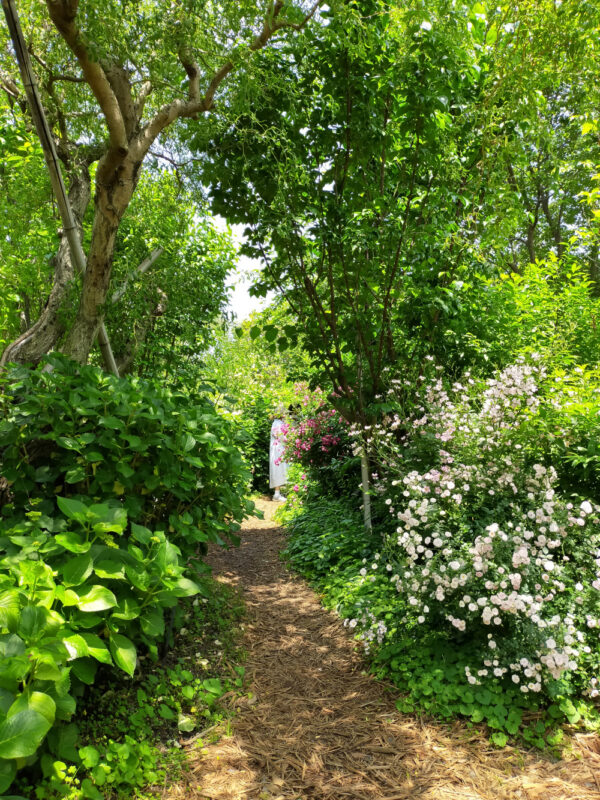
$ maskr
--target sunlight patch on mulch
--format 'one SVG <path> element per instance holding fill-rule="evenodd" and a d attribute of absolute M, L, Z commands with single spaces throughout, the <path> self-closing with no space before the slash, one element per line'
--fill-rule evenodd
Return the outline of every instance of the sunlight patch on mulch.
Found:
<path fill-rule="evenodd" d="M 243 589 L 248 615 L 243 645 L 248 653 L 247 676 L 252 698 L 238 701 L 231 735 L 203 749 L 189 748 L 190 770 L 185 779 L 164 789 L 163 800 L 342 800 L 349 798 L 364 800 L 600 800 L 600 741 L 596 735 L 576 735 L 569 758 L 558 762 L 511 747 L 494 750 L 479 732 L 457 723 L 450 727 L 396 711 L 393 693 L 369 676 L 353 641 L 338 619 L 321 607 L 317 596 L 304 582 L 285 568 L 278 555 L 283 545 L 283 532 L 270 519 L 275 503 L 260 502 L 266 520 L 251 519 L 245 523 L 241 548 L 229 551 L 214 551 L 210 558 L 216 577 Z"/>

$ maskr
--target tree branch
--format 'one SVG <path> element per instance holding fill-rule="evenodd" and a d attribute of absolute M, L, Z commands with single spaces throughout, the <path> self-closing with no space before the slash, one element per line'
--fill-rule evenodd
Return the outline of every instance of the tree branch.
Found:
<path fill-rule="evenodd" d="M 143 260 L 129 276 L 125 280 L 121 286 L 113 294 L 111 300 L 113 304 L 119 301 L 125 293 L 128 287 L 130 279 L 137 276 L 142 275 L 150 269 L 163 252 L 163 248 L 159 247 L 152 252 L 147 258 Z"/>
<path fill-rule="evenodd" d="M 83 75 L 99 104 L 107 125 L 112 150 L 123 157 L 128 151 L 128 144 L 124 120 L 117 98 L 101 65 L 90 58 L 81 29 L 74 23 L 77 12 L 78 0 L 46 0 L 50 17 L 57 30 L 76 57 L 82 70 Z"/>

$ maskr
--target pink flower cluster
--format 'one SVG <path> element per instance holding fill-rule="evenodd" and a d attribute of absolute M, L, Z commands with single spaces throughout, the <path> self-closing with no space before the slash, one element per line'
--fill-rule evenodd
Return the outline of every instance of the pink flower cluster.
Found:
<path fill-rule="evenodd" d="M 341 443 L 346 424 L 335 409 L 328 408 L 322 408 L 311 415 L 291 424 L 284 433 L 285 447 L 285 459 L 290 462 L 297 462 L 305 464 L 320 464 L 324 459 L 323 454 L 332 454 Z"/>

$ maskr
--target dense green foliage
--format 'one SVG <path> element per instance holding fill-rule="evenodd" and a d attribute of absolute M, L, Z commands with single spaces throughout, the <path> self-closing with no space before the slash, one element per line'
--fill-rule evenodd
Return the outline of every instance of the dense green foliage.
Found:
<path fill-rule="evenodd" d="M 68 757 L 63 733 L 85 685 L 93 684 L 99 664 L 113 665 L 133 677 L 140 649 L 157 658 L 160 643 L 171 638 L 178 600 L 205 591 L 201 551 L 208 541 L 223 543 L 231 539 L 250 505 L 242 498 L 248 479 L 229 424 L 201 397 L 192 404 L 184 397 L 139 381 L 120 380 L 55 357 L 50 371 L 16 368 L 5 376 L 0 441 L 3 498 L 0 521 L 1 631 L 3 658 L 0 670 L 3 720 L 0 725 L 1 790 L 7 790 L 18 768 L 35 760 L 42 747 L 59 757 Z"/>

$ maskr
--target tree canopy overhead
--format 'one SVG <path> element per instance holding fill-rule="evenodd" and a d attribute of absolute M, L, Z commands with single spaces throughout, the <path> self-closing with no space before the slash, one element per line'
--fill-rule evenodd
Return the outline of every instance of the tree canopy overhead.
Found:
<path fill-rule="evenodd" d="M 552 252 L 560 258 L 577 229 L 593 226 L 593 210 L 582 201 L 581 192 L 592 189 L 599 142 L 581 124 L 594 111 L 593 90 L 581 79 L 592 45 L 576 21 L 577 3 L 498 4 L 399 1 L 352 4 L 354 25 L 341 24 L 339 13 L 326 25 L 312 25 L 300 42 L 285 42 L 273 68 L 274 52 L 260 53 L 266 87 L 243 114 L 215 133 L 204 174 L 216 211 L 247 225 L 247 251 L 263 260 L 264 270 L 256 292 L 277 291 L 286 297 L 299 322 L 304 341 L 328 380 L 356 411 L 356 386 L 361 385 L 367 402 L 379 394 L 384 366 L 419 359 L 431 348 L 442 347 L 457 307 L 479 301 L 473 293 L 465 299 L 464 290 L 501 271 L 521 271 L 527 263 Z M 598 256 L 591 239 L 577 243 L 593 274 Z"/>
<path fill-rule="evenodd" d="M 252 55 L 277 36 L 303 28 L 319 7 L 278 1 L 263 7 L 254 2 L 227 2 L 216 5 L 193 1 L 165 3 L 81 3 L 76 0 L 49 0 L 45 3 L 24 2 L 19 5 L 30 53 L 38 71 L 43 99 L 68 180 L 70 198 L 76 218 L 81 222 L 93 201 L 93 219 L 87 254 L 87 267 L 75 318 L 66 332 L 60 314 L 75 277 L 66 246 L 61 248 L 55 261 L 55 280 L 49 299 L 38 321 L 5 351 L 4 360 L 35 361 L 64 338 L 62 351 L 80 361 L 85 361 L 99 326 L 108 295 L 115 242 L 119 225 L 136 189 L 144 161 L 155 144 L 164 153 L 177 151 L 176 137 L 170 138 L 171 129 L 176 120 L 197 119 L 214 108 L 224 84 L 233 75 L 236 91 L 229 93 L 227 103 L 244 102 L 250 81 Z M 6 31 L 1 31 L 0 82 L 16 116 L 27 119 L 27 111 Z"/>

